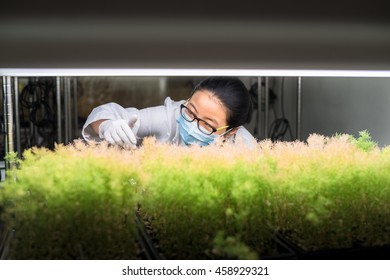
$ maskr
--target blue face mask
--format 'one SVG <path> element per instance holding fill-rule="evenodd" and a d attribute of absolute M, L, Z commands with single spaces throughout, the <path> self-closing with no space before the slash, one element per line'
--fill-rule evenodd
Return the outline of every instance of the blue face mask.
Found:
<path fill-rule="evenodd" d="M 179 125 L 179 133 L 182 140 L 186 145 L 189 145 L 196 144 L 200 146 L 206 146 L 212 143 L 214 143 L 217 136 L 213 134 L 209 135 L 207 135 L 203 133 L 198 129 L 196 120 L 192 121 L 194 122 L 189 122 L 184 119 L 180 114 L 177 120 L 176 120 Z"/>

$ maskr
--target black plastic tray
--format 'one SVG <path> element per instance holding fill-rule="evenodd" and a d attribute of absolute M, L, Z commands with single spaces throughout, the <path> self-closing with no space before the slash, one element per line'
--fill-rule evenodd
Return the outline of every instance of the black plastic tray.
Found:
<path fill-rule="evenodd" d="M 148 233 L 140 216 L 138 212 L 135 213 L 135 218 L 137 229 L 137 241 L 139 245 L 141 250 L 141 254 L 142 258 L 149 260 L 159 260 L 164 259 L 158 251 L 151 237 Z"/>
<path fill-rule="evenodd" d="M 381 246 L 371 246 L 373 247 L 362 246 L 356 243 L 350 248 L 330 249 L 324 249 L 312 251 L 305 250 L 293 242 L 285 236 L 279 233 L 276 234 L 278 240 L 284 244 L 296 253 L 296 258 L 303 260 L 365 260 L 371 259 L 378 260 L 390 260 L 390 244 Z"/>
<path fill-rule="evenodd" d="M 4 222 L 0 221 L 0 260 L 4 260 L 8 258 L 8 255 L 9 247 L 13 238 L 15 231 L 14 229 L 7 228 Z"/>

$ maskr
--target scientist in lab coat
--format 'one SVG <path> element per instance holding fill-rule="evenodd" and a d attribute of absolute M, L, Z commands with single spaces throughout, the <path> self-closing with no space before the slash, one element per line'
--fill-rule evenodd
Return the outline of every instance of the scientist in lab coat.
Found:
<path fill-rule="evenodd" d="M 203 80 L 194 88 L 191 96 L 188 100 L 174 101 L 168 97 L 164 100 L 164 105 L 142 109 L 132 108 L 125 108 L 115 103 L 107 103 L 94 108 L 88 117 L 82 129 L 82 136 L 87 141 L 107 141 L 113 145 L 118 145 L 127 149 L 134 149 L 141 144 L 143 137 L 154 136 L 158 142 L 169 143 L 180 145 L 194 145 L 205 146 L 216 143 L 217 139 L 230 143 L 241 142 L 253 148 L 257 141 L 243 125 L 250 120 L 252 112 L 252 103 L 247 89 L 240 79 L 233 77 L 211 77 Z"/>

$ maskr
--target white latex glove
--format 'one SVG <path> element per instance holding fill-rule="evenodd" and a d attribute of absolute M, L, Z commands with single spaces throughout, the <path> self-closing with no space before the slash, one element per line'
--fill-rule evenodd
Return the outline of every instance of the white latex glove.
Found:
<path fill-rule="evenodd" d="M 138 115 L 132 115 L 129 121 L 123 119 L 113 120 L 107 120 L 101 123 L 99 127 L 99 137 L 107 141 L 113 145 L 118 145 L 124 148 L 128 149 L 132 148 L 133 149 L 137 149 L 136 145 L 137 141 L 132 129 L 138 118 Z"/>

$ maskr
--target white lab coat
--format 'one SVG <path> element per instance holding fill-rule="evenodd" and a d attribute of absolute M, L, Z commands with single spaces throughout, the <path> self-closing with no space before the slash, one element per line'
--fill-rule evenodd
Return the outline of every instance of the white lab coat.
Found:
<path fill-rule="evenodd" d="M 149 136 L 154 136 L 158 142 L 165 143 L 171 143 L 181 145 L 185 145 L 180 137 L 179 132 L 178 125 L 176 121 L 180 113 L 180 105 L 186 101 L 184 100 L 176 102 L 167 97 L 165 100 L 164 105 L 146 108 L 145 109 L 125 108 L 115 103 L 109 103 L 95 107 L 88 117 L 82 129 L 82 135 L 85 140 L 89 141 L 93 140 L 98 142 L 103 140 L 94 132 L 90 126 L 91 123 L 101 119 L 112 119 L 110 120 L 122 119 L 129 120 L 132 115 L 136 114 L 138 119 L 133 128 L 133 132 L 138 140 L 137 146 L 141 144 L 143 138 Z M 241 141 L 250 147 L 254 147 L 256 144 L 256 139 L 251 135 L 249 131 L 242 126 L 240 126 L 235 137 L 230 137 L 229 142 Z"/>

